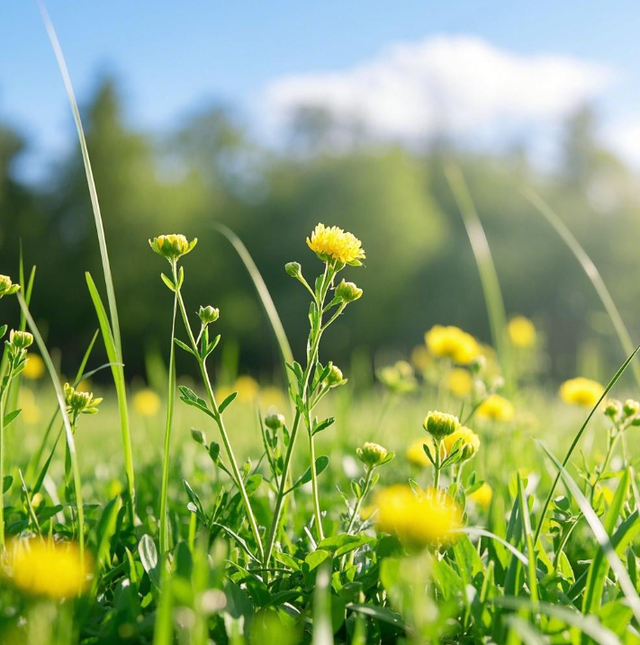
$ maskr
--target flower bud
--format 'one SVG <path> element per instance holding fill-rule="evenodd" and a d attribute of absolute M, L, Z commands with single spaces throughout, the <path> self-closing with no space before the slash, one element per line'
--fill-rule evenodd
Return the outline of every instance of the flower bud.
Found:
<path fill-rule="evenodd" d="M 79 414 L 93 414 L 97 413 L 97 406 L 102 402 L 103 398 L 93 398 L 92 392 L 82 392 L 77 390 L 68 383 L 64 384 L 64 395 L 68 413 L 75 416 Z"/>
<path fill-rule="evenodd" d="M 285 270 L 288 275 L 294 278 L 299 278 L 302 274 L 301 269 L 301 265 L 297 262 L 288 262 L 285 266 Z"/>
<path fill-rule="evenodd" d="M 344 302 L 347 303 L 357 300 L 362 296 L 363 290 L 359 288 L 352 282 L 347 282 L 343 279 L 341 283 L 335 288 L 335 296 Z"/>
<path fill-rule="evenodd" d="M 151 248 L 157 253 L 171 262 L 175 261 L 187 254 L 194 248 L 197 243 L 196 237 L 190 243 L 185 236 L 181 234 L 169 234 L 156 237 L 149 241 Z"/>
<path fill-rule="evenodd" d="M 342 384 L 345 380 L 341 371 L 338 367 L 331 363 L 329 373 L 326 378 L 326 382 L 329 387 L 335 387 Z"/>
<path fill-rule="evenodd" d="M 604 414 L 611 419 L 615 421 L 619 418 L 622 408 L 620 401 L 613 399 L 609 399 L 604 410 Z"/>
<path fill-rule="evenodd" d="M 640 404 L 638 401 L 631 399 L 627 399 L 624 403 L 623 408 L 624 412 L 627 417 L 635 416 L 640 410 Z"/>
<path fill-rule="evenodd" d="M 366 442 L 362 448 L 356 449 L 357 456 L 363 464 L 370 467 L 374 467 L 380 465 L 387 456 L 388 452 L 386 449 L 378 444 L 370 442 Z"/>
<path fill-rule="evenodd" d="M 20 284 L 13 284 L 11 278 L 6 275 L 0 275 L 0 298 L 6 295 L 11 295 L 17 292 L 20 288 Z"/>
<path fill-rule="evenodd" d="M 200 306 L 198 313 L 198 315 L 201 321 L 202 325 L 206 326 L 207 325 L 216 322 L 219 318 L 219 309 L 213 307 L 209 305 L 210 306 Z"/>
<path fill-rule="evenodd" d="M 285 424 L 285 417 L 281 414 L 273 414 L 266 417 L 264 421 L 266 426 L 271 430 L 275 432 L 282 428 Z"/>
<path fill-rule="evenodd" d="M 10 333 L 10 344 L 17 349 L 25 349 L 32 345 L 34 339 L 32 334 L 28 332 L 24 331 L 18 331 L 12 330 Z"/>
<path fill-rule="evenodd" d="M 433 436 L 436 441 L 440 441 L 455 432 L 460 428 L 460 423 L 457 417 L 453 415 L 436 411 L 430 411 L 424 419 L 423 426 L 426 431 Z"/>

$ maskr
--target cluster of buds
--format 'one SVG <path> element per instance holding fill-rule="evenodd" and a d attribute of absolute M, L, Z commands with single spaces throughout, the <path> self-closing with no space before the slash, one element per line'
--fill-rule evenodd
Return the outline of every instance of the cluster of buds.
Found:
<path fill-rule="evenodd" d="M 7 357 L 12 364 L 14 372 L 23 368 L 26 361 L 27 348 L 31 346 L 34 339 L 32 334 L 28 332 L 12 330 L 10 333 L 9 340 L 5 342 L 7 353 Z"/>
<path fill-rule="evenodd" d="M 149 244 L 154 251 L 166 259 L 171 263 L 175 263 L 178 259 L 192 251 L 197 243 L 197 237 L 190 241 L 182 234 L 169 234 L 165 235 L 161 235 L 149 240 Z"/>
<path fill-rule="evenodd" d="M 101 398 L 94 398 L 92 392 L 83 392 L 76 389 L 68 383 L 65 383 L 64 390 L 65 401 L 68 413 L 74 426 L 77 419 L 80 414 L 96 414 L 98 411 L 97 406 L 104 400 Z"/>
<path fill-rule="evenodd" d="M 380 382 L 390 391 L 396 394 L 407 394 L 415 391 L 418 385 L 413 368 L 407 361 L 400 360 L 393 365 L 386 366 L 377 371 L 377 375 Z"/>
<path fill-rule="evenodd" d="M 5 275 L 0 275 L 0 298 L 5 296 L 14 294 L 20 290 L 20 284 L 14 284 L 9 276 Z"/>
<path fill-rule="evenodd" d="M 623 403 L 615 399 L 609 399 L 604 410 L 605 415 L 610 418 L 617 427 L 625 427 L 630 425 L 635 426 L 640 426 L 640 402 L 632 399 L 628 399 Z"/>

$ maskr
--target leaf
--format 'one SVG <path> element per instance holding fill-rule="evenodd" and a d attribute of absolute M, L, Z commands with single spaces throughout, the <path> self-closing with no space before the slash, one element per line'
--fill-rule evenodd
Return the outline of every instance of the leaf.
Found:
<path fill-rule="evenodd" d="M 284 494 L 289 494 L 294 490 L 307 483 L 312 480 L 312 471 L 310 466 L 304 473 Z M 329 458 L 326 456 L 321 456 L 316 459 L 315 465 L 316 475 L 317 476 L 326 469 L 329 464 Z"/>
<path fill-rule="evenodd" d="M 199 444 L 202 445 L 206 445 L 206 436 L 203 431 L 200 430 L 195 428 L 191 428 L 191 435 L 194 440 Z"/>
<path fill-rule="evenodd" d="M 327 559 L 331 559 L 331 554 L 329 551 L 318 549 L 308 554 L 305 558 L 305 562 L 308 566 L 310 571 L 314 570 Z"/>
<path fill-rule="evenodd" d="M 312 435 L 319 433 L 329 427 L 334 423 L 335 419 L 334 417 L 330 417 L 315 426 Z"/>
<path fill-rule="evenodd" d="M 140 560 L 145 571 L 156 586 L 159 586 L 158 563 L 158 555 L 156 546 L 153 540 L 148 534 L 144 534 L 140 540 L 138 546 L 138 551 L 140 556 Z"/>
<path fill-rule="evenodd" d="M 234 401 L 238 394 L 238 392 L 236 391 L 227 396 L 222 402 L 219 406 L 218 410 L 221 415 L 227 407 Z"/>
<path fill-rule="evenodd" d="M 5 475 L 3 479 L 3 483 L 2 490 L 3 494 L 7 492 L 11 487 L 13 483 L 13 477 L 10 475 Z"/>
<path fill-rule="evenodd" d="M 175 286 L 172 280 L 167 276 L 163 273 L 161 273 L 161 278 L 165 285 L 169 288 L 171 292 L 175 293 Z"/>
<path fill-rule="evenodd" d="M 4 426 L 5 428 L 13 421 L 19 416 L 22 410 L 21 409 L 17 409 L 5 415 L 4 420 Z"/>
<path fill-rule="evenodd" d="M 258 490 L 263 481 L 263 475 L 259 473 L 255 473 L 248 478 L 245 484 L 245 488 L 247 495 L 251 495 Z"/>
<path fill-rule="evenodd" d="M 405 630 L 406 626 L 401 616 L 390 609 L 368 604 L 359 604 L 351 603 L 346 605 L 347 610 L 363 614 L 364 615 L 392 625 L 400 629 Z"/>
<path fill-rule="evenodd" d="M 177 346 L 186 352 L 194 356 L 196 356 L 192 348 L 191 348 L 182 341 L 174 337 L 174 341 Z"/>
<path fill-rule="evenodd" d="M 327 537 L 318 544 L 318 548 L 331 551 L 334 551 L 334 556 L 337 557 L 345 554 L 367 544 L 369 544 L 375 541 L 375 539 L 363 534 L 356 535 L 340 534 L 342 535 Z"/>

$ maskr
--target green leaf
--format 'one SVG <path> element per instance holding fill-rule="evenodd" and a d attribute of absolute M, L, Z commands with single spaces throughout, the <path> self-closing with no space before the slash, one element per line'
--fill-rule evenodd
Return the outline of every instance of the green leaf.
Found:
<path fill-rule="evenodd" d="M 238 392 L 237 391 L 230 394 L 223 400 L 218 409 L 220 414 L 222 414 L 227 407 L 234 401 L 238 394 Z"/>
<path fill-rule="evenodd" d="M 335 418 L 334 417 L 330 417 L 315 426 L 313 430 L 312 435 L 319 433 L 329 427 L 335 422 Z"/>
<path fill-rule="evenodd" d="M 199 444 L 202 445 L 206 445 L 206 436 L 203 431 L 195 428 L 191 428 L 191 435 L 194 440 Z"/>
<path fill-rule="evenodd" d="M 405 630 L 406 626 L 401 616 L 395 612 L 388 608 L 369 604 L 359 604 L 351 603 L 346 606 L 347 610 L 359 613 L 375 619 L 392 625 L 400 629 Z"/>
<path fill-rule="evenodd" d="M 5 428 L 13 421 L 19 416 L 22 410 L 21 409 L 17 409 L 5 415 L 4 420 L 4 424 Z"/>
<path fill-rule="evenodd" d="M 192 348 L 191 348 L 183 342 L 180 340 L 174 337 L 174 341 L 177 346 L 186 352 L 194 356 L 196 356 Z"/>
<path fill-rule="evenodd" d="M 3 494 L 7 492 L 11 487 L 13 483 L 13 477 L 10 475 L 5 475 L 3 479 L 3 483 L 2 490 Z"/>
<path fill-rule="evenodd" d="M 311 481 L 312 477 L 312 471 L 310 466 L 304 473 L 284 494 L 289 494 L 294 490 L 307 483 Z M 316 459 L 315 466 L 316 476 L 325 470 L 329 464 L 329 458 L 326 456 L 321 456 Z"/>
<path fill-rule="evenodd" d="M 138 546 L 138 551 L 140 556 L 140 560 L 145 571 L 156 586 L 159 586 L 158 557 L 156 546 L 153 540 L 148 534 L 144 534 L 140 540 Z"/>
<path fill-rule="evenodd" d="M 165 285 L 169 288 L 172 293 L 175 293 L 175 286 L 172 280 L 167 276 L 163 273 L 161 273 L 161 278 Z"/>
<path fill-rule="evenodd" d="M 324 562 L 332 557 L 332 554 L 328 551 L 318 549 L 308 554 L 305 558 L 305 562 L 308 566 L 310 571 L 314 570 Z"/>

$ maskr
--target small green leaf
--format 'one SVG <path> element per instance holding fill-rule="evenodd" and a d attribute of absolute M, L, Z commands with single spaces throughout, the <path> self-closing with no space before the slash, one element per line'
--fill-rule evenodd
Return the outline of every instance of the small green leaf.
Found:
<path fill-rule="evenodd" d="M 238 392 L 236 391 L 227 396 L 224 400 L 219 406 L 219 413 L 222 414 L 225 409 L 234 401 L 238 394 Z"/>

